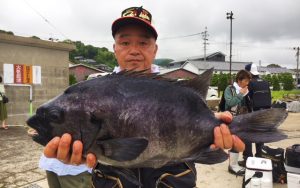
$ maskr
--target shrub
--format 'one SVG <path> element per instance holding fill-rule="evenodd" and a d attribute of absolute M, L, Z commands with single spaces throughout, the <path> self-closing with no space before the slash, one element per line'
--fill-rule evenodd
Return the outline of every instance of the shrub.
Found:
<path fill-rule="evenodd" d="M 75 75 L 71 74 L 69 76 L 69 85 L 72 85 L 77 83 L 77 81 Z"/>

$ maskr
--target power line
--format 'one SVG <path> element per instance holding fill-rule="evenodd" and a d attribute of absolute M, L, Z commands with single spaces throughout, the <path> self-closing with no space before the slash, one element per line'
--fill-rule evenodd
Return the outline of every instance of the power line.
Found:
<path fill-rule="evenodd" d="M 203 34 L 201 33 L 196 33 L 194 34 L 180 36 L 168 37 L 161 38 L 158 40 L 163 40 L 174 39 L 183 38 L 195 36 Z"/>
<path fill-rule="evenodd" d="M 68 39 L 68 37 L 63 33 L 55 26 L 47 19 L 39 12 L 34 8 L 25 0 L 23 1 L 38 15 L 49 25 L 62 35 L 64 37 L 66 38 L 64 39 Z"/>

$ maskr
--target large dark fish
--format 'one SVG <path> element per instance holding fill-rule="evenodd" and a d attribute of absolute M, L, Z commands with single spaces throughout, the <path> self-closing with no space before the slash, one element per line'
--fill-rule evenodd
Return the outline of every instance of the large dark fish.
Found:
<path fill-rule="evenodd" d="M 164 165 L 189 161 L 198 163 L 211 164 L 222 162 L 227 159 L 227 154 L 221 149 L 213 150 L 208 147 L 213 143 L 213 128 L 221 124 L 220 120 L 216 119 L 213 112 L 206 105 L 205 98 L 213 70 L 211 69 L 194 79 L 178 82 L 173 82 L 151 78 L 147 74 L 134 72 L 123 72 L 82 82 L 70 87 L 62 94 L 38 108 L 36 114 L 27 121 L 28 125 L 37 130 L 38 135 L 32 139 L 44 146 L 53 137 L 68 133 L 72 135 L 73 140 L 82 140 L 84 147 L 84 154 L 91 152 L 95 154 L 100 163 L 119 169 L 125 168 L 148 167 L 158 168 Z M 235 117 L 229 127 L 232 133 L 237 135 L 245 141 L 254 142 L 273 142 L 286 138 L 277 128 L 287 116 L 287 112 L 283 109 L 268 109 Z"/>

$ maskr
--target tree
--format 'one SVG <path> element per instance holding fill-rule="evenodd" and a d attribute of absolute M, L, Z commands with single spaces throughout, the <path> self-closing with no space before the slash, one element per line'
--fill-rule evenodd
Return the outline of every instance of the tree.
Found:
<path fill-rule="evenodd" d="M 273 91 L 279 91 L 280 90 L 280 86 L 278 77 L 275 75 L 273 75 L 272 78 Z"/>
<path fill-rule="evenodd" d="M 225 74 L 221 73 L 219 76 L 218 83 L 218 91 L 221 92 L 219 91 L 224 91 L 227 86 L 228 86 L 229 82 L 229 74 Z"/>
<path fill-rule="evenodd" d="M 211 84 L 209 85 L 214 86 L 218 86 L 219 76 L 218 74 L 213 74 L 211 81 Z"/>
<path fill-rule="evenodd" d="M 72 85 L 77 83 L 77 81 L 75 75 L 71 74 L 69 76 L 69 85 Z"/>
<path fill-rule="evenodd" d="M 294 89 L 294 80 L 292 76 L 292 74 L 288 73 L 282 73 L 281 75 L 282 79 L 281 77 L 281 81 L 283 84 L 283 89 L 286 90 L 290 90 Z"/>
<path fill-rule="evenodd" d="M 6 34 L 13 35 L 15 34 L 11 31 L 0 30 L 0 33 L 5 33 Z"/>
<path fill-rule="evenodd" d="M 76 63 L 81 63 L 86 64 L 83 62 L 75 60 L 76 55 L 77 56 L 81 56 L 86 59 L 94 59 L 98 65 L 100 64 L 104 64 L 112 68 L 116 66 L 117 64 L 117 62 L 113 52 L 110 52 L 107 48 L 103 47 L 102 48 L 91 46 L 93 45 L 86 45 L 80 41 L 73 42 L 75 44 L 76 48 L 76 49 L 70 52 L 69 58 L 71 62 Z M 67 42 L 70 43 L 71 41 L 68 40 Z"/>
<path fill-rule="evenodd" d="M 161 59 L 156 59 L 154 60 L 154 64 L 158 65 L 159 66 L 167 67 L 168 66 L 170 62 L 175 61 L 173 59 L 165 58 L 159 58 Z"/>
<path fill-rule="evenodd" d="M 264 75 L 263 74 L 262 79 L 268 81 L 271 86 L 272 84 L 272 77 L 269 73 L 268 75 Z"/>
<path fill-rule="evenodd" d="M 40 38 L 36 36 L 32 36 L 31 38 L 37 39 L 41 39 Z"/>
<path fill-rule="evenodd" d="M 267 67 L 272 68 L 281 68 L 281 66 L 277 64 L 270 64 L 268 65 L 267 66 Z"/>
<path fill-rule="evenodd" d="M 87 45 L 86 47 L 85 45 L 86 51 L 85 57 L 89 59 L 94 59 L 94 58 L 98 53 L 98 48 L 95 47 L 91 45 Z"/>

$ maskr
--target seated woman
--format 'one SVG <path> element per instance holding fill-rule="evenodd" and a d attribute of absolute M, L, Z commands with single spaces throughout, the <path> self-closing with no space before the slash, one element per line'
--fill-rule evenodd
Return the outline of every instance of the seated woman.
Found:
<path fill-rule="evenodd" d="M 250 105 L 250 100 L 248 95 L 247 95 L 249 91 L 248 89 L 248 85 L 251 79 L 251 75 L 248 71 L 244 70 L 241 70 L 237 73 L 235 81 L 232 85 L 227 86 L 227 87 L 224 92 L 225 104 L 225 109 L 229 111 L 234 115 L 237 115 L 246 113 L 251 112 Z M 239 154 L 238 152 L 234 150 L 230 150 L 229 153 L 229 164 L 228 171 L 233 174 L 236 175 L 240 176 L 244 175 L 245 171 L 245 168 L 238 165 L 238 160 Z"/>

